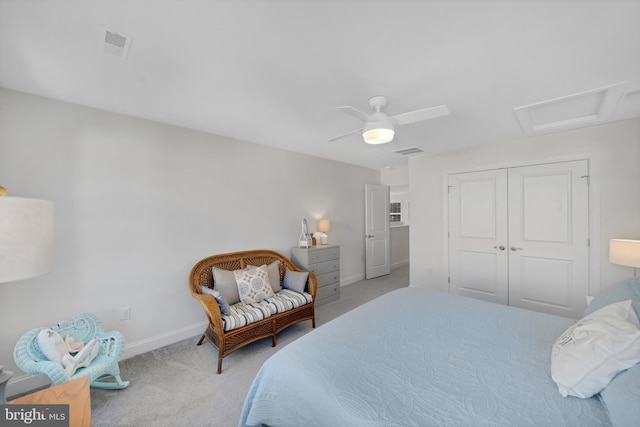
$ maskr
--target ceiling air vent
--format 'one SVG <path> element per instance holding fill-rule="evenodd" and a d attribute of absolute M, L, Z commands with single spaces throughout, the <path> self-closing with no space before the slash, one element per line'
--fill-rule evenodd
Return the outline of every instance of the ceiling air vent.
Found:
<path fill-rule="evenodd" d="M 103 28 L 101 35 L 101 43 L 103 52 L 114 56 L 124 60 L 126 59 L 130 45 L 131 38 L 123 34 L 113 30 L 105 28 Z"/>
<path fill-rule="evenodd" d="M 421 149 L 417 147 L 410 147 L 401 149 L 391 151 L 395 153 L 402 155 L 409 155 L 418 153 L 422 153 L 425 152 Z"/>

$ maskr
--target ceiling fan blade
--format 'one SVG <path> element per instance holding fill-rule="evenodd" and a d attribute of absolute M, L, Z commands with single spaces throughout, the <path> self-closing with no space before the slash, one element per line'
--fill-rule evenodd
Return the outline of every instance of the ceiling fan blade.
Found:
<path fill-rule="evenodd" d="M 364 129 L 360 128 L 338 136 L 332 138 L 327 140 L 327 142 L 332 142 L 358 132 L 362 132 L 362 130 Z"/>
<path fill-rule="evenodd" d="M 361 111 L 349 106 L 343 106 L 341 107 L 335 107 L 338 109 L 352 116 L 361 121 L 365 122 L 369 120 L 370 116 L 367 114 Z"/>
<path fill-rule="evenodd" d="M 391 117 L 397 125 L 402 125 L 416 122 L 431 119 L 442 116 L 449 115 L 450 113 L 448 107 L 445 105 L 438 106 L 422 109 L 404 113 L 399 114 Z"/>

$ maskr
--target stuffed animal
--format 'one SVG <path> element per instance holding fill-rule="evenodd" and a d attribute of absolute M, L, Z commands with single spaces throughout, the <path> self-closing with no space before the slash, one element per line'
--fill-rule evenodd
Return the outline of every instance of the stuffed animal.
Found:
<path fill-rule="evenodd" d="M 87 367 L 98 354 L 100 349 L 100 342 L 96 339 L 92 339 L 87 343 L 77 342 L 70 335 L 64 341 L 59 333 L 50 328 L 45 328 L 38 333 L 37 340 L 38 344 L 41 350 L 48 360 L 58 363 L 64 368 L 66 373 L 70 376 L 74 375 L 77 370 L 82 367 Z"/>
<path fill-rule="evenodd" d="M 81 342 L 76 342 L 74 337 L 70 335 L 66 335 L 68 336 L 65 339 L 65 343 L 67 346 L 69 353 L 76 353 L 83 349 L 85 343 Z"/>

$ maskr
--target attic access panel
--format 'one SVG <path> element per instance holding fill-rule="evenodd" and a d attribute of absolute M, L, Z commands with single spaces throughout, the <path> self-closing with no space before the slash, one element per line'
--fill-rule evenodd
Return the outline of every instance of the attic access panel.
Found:
<path fill-rule="evenodd" d="M 550 131 L 573 128 L 607 120 L 611 117 L 622 96 L 627 82 L 621 82 L 612 85 L 574 94 L 515 108 L 513 110 L 522 128 L 525 133 L 532 133 Z"/>

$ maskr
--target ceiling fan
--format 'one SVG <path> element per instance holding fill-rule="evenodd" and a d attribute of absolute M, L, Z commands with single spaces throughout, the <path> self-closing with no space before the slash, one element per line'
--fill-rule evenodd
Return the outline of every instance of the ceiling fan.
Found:
<path fill-rule="evenodd" d="M 375 112 L 369 115 L 361 111 L 350 106 L 336 107 L 340 110 L 364 122 L 363 127 L 327 140 L 330 142 L 343 138 L 357 132 L 362 132 L 364 141 L 370 144 L 383 144 L 389 142 L 393 139 L 395 131 L 395 127 L 407 124 L 430 119 L 450 114 L 448 107 L 443 105 L 412 111 L 390 116 L 380 110 L 387 104 L 387 96 L 375 96 L 369 99 L 370 106 L 374 108 Z"/>

